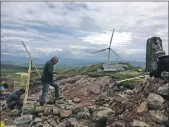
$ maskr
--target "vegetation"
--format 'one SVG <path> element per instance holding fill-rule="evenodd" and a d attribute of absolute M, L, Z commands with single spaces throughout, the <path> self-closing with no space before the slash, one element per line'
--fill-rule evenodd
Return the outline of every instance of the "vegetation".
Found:
<path fill-rule="evenodd" d="M 93 65 L 85 67 L 80 67 L 72 69 L 56 69 L 56 74 L 57 74 L 59 78 L 63 78 L 70 77 L 77 75 L 88 75 L 94 77 L 109 76 L 113 78 L 119 79 L 123 79 L 130 78 L 141 75 L 143 75 L 146 73 L 144 72 L 137 72 L 138 69 L 142 69 L 140 67 L 136 67 L 129 64 L 128 65 L 130 70 L 122 72 L 97 72 L 97 70 L 98 68 L 103 69 L 102 64 L 95 64 L 97 65 Z M 28 67 L 21 67 L 10 65 L 5 65 L 1 66 L 1 75 L 11 75 L 18 72 L 26 72 L 28 71 Z M 31 75 L 31 80 L 34 80 L 39 78 L 38 74 L 36 73 L 35 69 L 34 69 Z M 42 69 L 38 69 L 41 75 L 42 72 Z"/>

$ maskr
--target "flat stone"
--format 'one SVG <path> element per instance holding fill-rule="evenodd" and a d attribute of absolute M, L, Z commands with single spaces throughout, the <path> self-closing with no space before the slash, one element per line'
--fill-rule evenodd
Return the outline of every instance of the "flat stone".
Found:
<path fill-rule="evenodd" d="M 58 127 L 65 127 L 67 126 L 63 123 L 59 123 Z"/>
<path fill-rule="evenodd" d="M 42 122 L 43 121 L 42 118 L 35 118 L 34 121 L 36 123 Z"/>
<path fill-rule="evenodd" d="M 45 107 L 43 106 L 35 106 L 35 111 L 36 113 L 40 113 L 44 111 Z"/>
<path fill-rule="evenodd" d="M 159 95 L 152 93 L 150 95 L 149 93 L 148 100 L 148 108 L 151 109 L 155 110 L 158 109 L 163 105 L 164 101 L 163 97 L 162 97 Z"/>
<path fill-rule="evenodd" d="M 148 105 L 147 107 L 148 103 L 146 102 L 142 102 L 138 108 L 137 111 L 138 113 L 147 112 L 148 110 Z"/>
<path fill-rule="evenodd" d="M 52 114 L 52 109 L 53 111 L 52 107 L 45 107 L 45 109 L 43 113 L 43 114 L 47 116 L 48 115 Z"/>
<path fill-rule="evenodd" d="M 80 99 L 76 97 L 73 99 L 73 102 L 78 103 L 80 103 Z"/>
<path fill-rule="evenodd" d="M 42 127 L 44 125 L 42 123 L 38 123 L 34 126 L 37 127 Z"/>
<path fill-rule="evenodd" d="M 9 116 L 14 116 L 15 117 L 20 116 L 22 111 L 20 110 L 15 109 L 13 110 L 9 113 Z"/>
<path fill-rule="evenodd" d="M 157 92 L 159 95 L 169 97 L 169 83 L 168 83 L 163 86 L 158 88 Z"/>
<path fill-rule="evenodd" d="M 150 127 L 150 125 L 149 125 L 144 122 L 138 121 L 139 120 L 134 120 L 132 124 L 133 127 Z"/>
<path fill-rule="evenodd" d="M 71 116 L 72 114 L 72 110 L 66 110 L 62 109 L 60 114 L 61 118 L 65 118 Z"/>
<path fill-rule="evenodd" d="M 56 107 L 54 108 L 53 109 L 53 115 L 60 115 L 60 108 Z"/>
<path fill-rule="evenodd" d="M 158 110 L 151 110 L 153 111 L 149 111 L 152 117 L 151 117 L 153 121 L 158 123 L 163 120 L 166 120 L 167 118 L 164 114 L 160 113 L 162 112 Z"/>

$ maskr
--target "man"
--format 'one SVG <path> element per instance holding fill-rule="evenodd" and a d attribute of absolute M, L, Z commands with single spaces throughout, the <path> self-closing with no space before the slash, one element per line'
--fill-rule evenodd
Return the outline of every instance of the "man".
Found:
<path fill-rule="evenodd" d="M 54 87 L 55 89 L 55 98 L 56 100 L 59 99 L 59 88 L 57 84 L 53 82 L 53 67 L 57 62 L 58 64 L 58 59 L 57 57 L 53 57 L 53 58 L 45 63 L 43 70 L 42 76 L 41 78 L 43 87 L 42 89 L 42 93 L 40 99 L 40 105 L 42 105 L 42 107 L 45 103 L 45 98 L 46 94 L 48 91 L 50 85 Z"/>
<path fill-rule="evenodd" d="M 13 110 L 15 107 L 15 105 L 17 109 L 20 110 L 22 109 L 23 103 L 21 98 L 21 94 L 22 96 L 25 92 L 25 89 L 22 89 L 18 90 L 8 95 L 10 96 L 7 97 L 7 101 L 6 101 L 8 108 Z"/>

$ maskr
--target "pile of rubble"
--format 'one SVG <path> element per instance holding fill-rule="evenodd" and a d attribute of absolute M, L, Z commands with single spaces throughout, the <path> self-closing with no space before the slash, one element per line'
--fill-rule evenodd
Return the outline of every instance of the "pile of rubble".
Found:
<path fill-rule="evenodd" d="M 36 95 L 36 91 L 30 94 L 34 95 L 33 102 L 24 106 L 22 111 L 23 115 L 15 120 L 15 124 L 29 124 L 33 127 L 133 127 L 168 127 L 160 121 L 168 119 L 169 107 L 169 100 L 167 100 L 169 97 L 169 84 L 164 84 L 163 80 L 153 78 L 149 79 L 143 83 L 133 86 L 122 84 L 116 84 L 111 78 L 107 77 L 92 78 L 87 76 L 76 76 L 70 78 L 64 79 L 59 81 L 64 96 L 65 97 L 57 101 L 54 100 L 54 91 L 50 90 L 46 98 L 48 104 L 45 106 L 40 106 L 37 101 L 38 101 L 40 90 Z M 37 83 L 37 88 L 41 87 L 40 83 L 41 82 Z M 21 112 L 14 111 L 19 114 L 12 114 L 15 115 L 19 115 Z M 35 85 L 33 88 L 35 89 Z"/>

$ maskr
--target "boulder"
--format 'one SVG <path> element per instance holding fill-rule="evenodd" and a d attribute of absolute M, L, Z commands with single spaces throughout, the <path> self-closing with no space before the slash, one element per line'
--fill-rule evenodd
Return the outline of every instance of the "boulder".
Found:
<path fill-rule="evenodd" d="M 62 109 L 60 114 L 61 118 L 66 118 L 72 115 L 72 110 L 68 110 Z"/>
<path fill-rule="evenodd" d="M 33 115 L 31 115 L 27 114 L 29 115 L 24 115 L 15 119 L 14 122 L 16 125 L 23 125 L 29 123 L 33 120 Z"/>
<path fill-rule="evenodd" d="M 63 123 L 59 123 L 58 127 L 65 127 L 67 126 Z"/>
<path fill-rule="evenodd" d="M 39 123 L 43 121 L 42 118 L 35 118 L 34 121 L 34 123 Z"/>
<path fill-rule="evenodd" d="M 56 107 L 54 108 L 53 109 L 53 115 L 60 115 L 60 108 Z"/>
<path fill-rule="evenodd" d="M 132 127 L 149 127 L 151 126 L 143 122 L 136 120 L 134 120 L 132 124 Z"/>
<path fill-rule="evenodd" d="M 52 107 L 45 107 L 43 114 L 47 116 L 51 114 L 52 114 L 52 109 L 53 111 Z"/>
<path fill-rule="evenodd" d="M 34 126 L 37 127 L 42 127 L 44 125 L 42 123 L 38 123 Z"/>
<path fill-rule="evenodd" d="M 55 97 L 51 96 L 52 95 L 47 95 L 45 98 L 47 104 L 51 104 L 55 103 Z"/>
<path fill-rule="evenodd" d="M 44 123 L 42 127 L 50 127 L 50 125 L 46 123 L 45 125 Z"/>
<path fill-rule="evenodd" d="M 90 114 L 91 113 L 87 112 L 83 111 L 85 112 L 78 112 L 76 117 L 78 118 L 76 119 L 89 119 L 90 118 Z"/>
<path fill-rule="evenodd" d="M 96 126 L 99 127 L 105 127 L 106 126 L 107 118 L 108 118 L 110 114 L 114 113 L 114 111 L 112 109 L 103 107 L 101 108 L 100 106 L 100 109 L 104 109 L 100 111 L 95 115 L 97 116 L 94 116 L 94 121 L 96 122 Z"/>
<path fill-rule="evenodd" d="M 22 111 L 20 110 L 15 109 L 13 110 L 9 113 L 9 116 L 13 116 L 16 117 L 21 115 Z"/>
<path fill-rule="evenodd" d="M 44 111 L 45 107 L 43 106 L 35 106 L 35 109 L 34 109 L 36 113 L 40 113 Z"/>
<path fill-rule="evenodd" d="M 80 99 L 76 97 L 73 99 L 73 102 L 78 103 L 80 103 Z"/>
<path fill-rule="evenodd" d="M 147 112 L 148 110 L 148 105 L 147 107 L 148 103 L 146 102 L 142 102 L 138 108 L 137 111 L 138 113 Z"/>
<path fill-rule="evenodd" d="M 155 122 L 160 123 L 160 121 L 165 120 L 168 118 L 162 113 L 160 112 L 162 111 L 156 110 L 151 110 L 150 112 L 149 110 L 152 120 Z"/>
<path fill-rule="evenodd" d="M 157 93 L 162 96 L 167 97 L 169 97 L 169 83 L 168 83 L 163 86 L 158 88 Z"/>
<path fill-rule="evenodd" d="M 53 119 L 55 118 L 51 118 L 46 121 L 52 126 L 55 127 L 57 124 L 55 120 Z"/>
<path fill-rule="evenodd" d="M 74 125 L 78 124 L 78 122 L 76 118 L 70 118 L 66 121 L 68 121 L 72 124 Z"/>
<path fill-rule="evenodd" d="M 111 127 L 125 127 L 125 122 L 123 121 L 117 121 L 113 122 L 113 124 L 111 124 Z"/>
<path fill-rule="evenodd" d="M 75 107 L 77 108 L 73 109 L 72 113 L 76 115 L 78 112 L 82 112 L 83 110 L 83 108 L 79 107 Z"/>
<path fill-rule="evenodd" d="M 148 108 L 151 109 L 155 110 L 158 109 L 163 105 L 164 101 L 163 97 L 162 97 L 159 95 L 152 93 L 150 93 L 148 97 Z"/>
<path fill-rule="evenodd" d="M 132 90 L 127 89 L 125 92 L 125 93 L 130 95 L 134 93 L 134 91 Z"/>

